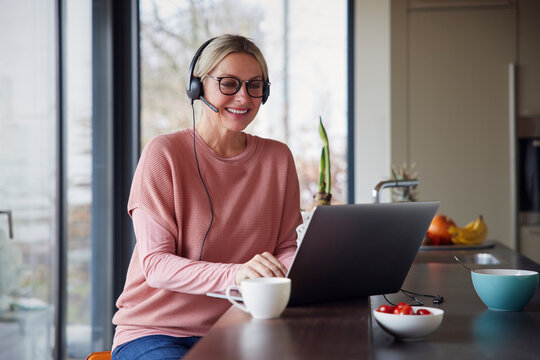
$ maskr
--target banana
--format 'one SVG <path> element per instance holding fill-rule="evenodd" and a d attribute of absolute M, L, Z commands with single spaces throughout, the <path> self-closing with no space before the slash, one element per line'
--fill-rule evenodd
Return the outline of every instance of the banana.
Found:
<path fill-rule="evenodd" d="M 471 222 L 470 226 L 466 226 L 458 232 L 458 234 L 456 237 L 458 242 L 462 244 L 469 245 L 474 245 L 479 244 L 485 240 L 487 236 L 487 226 L 480 215 L 477 219 Z"/>
<path fill-rule="evenodd" d="M 470 222 L 463 227 L 449 226 L 448 231 L 452 236 L 452 242 L 456 245 L 477 245 L 483 242 L 487 238 L 488 228 L 481 215 L 474 220 Z"/>
<path fill-rule="evenodd" d="M 459 230 L 457 236 L 456 234 L 456 239 L 458 243 L 466 245 L 476 245 L 482 243 L 486 239 L 487 235 L 487 227 L 479 223 L 475 228 L 471 230 L 467 229 L 463 229 Z"/>
<path fill-rule="evenodd" d="M 480 222 L 479 217 L 474 220 L 469 222 L 469 223 L 462 228 L 465 230 L 472 230 L 477 227 Z"/>

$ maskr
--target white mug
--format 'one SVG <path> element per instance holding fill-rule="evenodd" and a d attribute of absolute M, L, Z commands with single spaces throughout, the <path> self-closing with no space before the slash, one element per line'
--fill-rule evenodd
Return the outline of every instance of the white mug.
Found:
<path fill-rule="evenodd" d="M 286 307 L 289 300 L 291 289 L 291 281 L 289 278 L 273 277 L 268 277 L 266 278 L 261 278 L 245 279 L 240 282 L 240 286 L 234 285 L 227 287 L 226 292 L 227 299 L 235 306 L 244 311 L 251 314 L 255 319 L 267 319 L 279 317 Z M 242 295 L 244 305 L 240 304 L 231 297 L 230 293 L 232 289 L 237 289 Z"/>

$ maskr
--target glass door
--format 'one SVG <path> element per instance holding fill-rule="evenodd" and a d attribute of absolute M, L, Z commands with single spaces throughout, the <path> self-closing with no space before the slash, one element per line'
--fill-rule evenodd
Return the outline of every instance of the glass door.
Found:
<path fill-rule="evenodd" d="M 58 236 L 57 207 L 58 200 L 57 181 L 58 168 L 57 151 L 57 62 L 55 1 L 22 0 L 18 1 L 1 1 L 0 6 L 0 212 L 0 307 L 0 359 L 52 359 L 54 341 L 55 287 L 55 268 Z"/>

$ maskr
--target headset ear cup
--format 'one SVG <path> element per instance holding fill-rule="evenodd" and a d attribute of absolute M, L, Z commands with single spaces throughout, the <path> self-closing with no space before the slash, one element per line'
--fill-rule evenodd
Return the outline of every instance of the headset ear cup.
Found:
<path fill-rule="evenodd" d="M 202 95 L 202 90 L 203 88 L 201 80 L 197 77 L 193 77 L 191 80 L 189 89 L 188 90 L 188 96 L 192 101 L 200 99 Z"/>
<path fill-rule="evenodd" d="M 203 89 L 202 82 L 200 78 L 194 76 L 193 72 L 194 72 L 195 65 L 202 52 L 207 45 L 212 42 L 216 38 L 211 38 L 204 43 L 196 52 L 190 64 L 188 73 L 188 77 L 186 86 L 186 90 L 188 97 L 192 102 L 199 99 L 203 96 Z"/>

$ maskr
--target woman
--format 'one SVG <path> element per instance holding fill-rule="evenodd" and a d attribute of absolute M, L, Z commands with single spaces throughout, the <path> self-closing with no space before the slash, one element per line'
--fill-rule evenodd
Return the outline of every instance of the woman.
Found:
<path fill-rule="evenodd" d="M 268 72 L 265 60 L 257 46 L 245 37 L 225 34 L 204 44 L 202 52 L 196 54 L 189 77 L 202 82 L 199 96 L 188 93 L 191 99 L 201 99 L 206 103 L 196 127 L 156 137 L 144 149 L 134 176 L 127 210 L 132 218 L 137 241 L 129 267 L 124 290 L 117 302 L 118 310 L 113 319 L 116 329 L 113 345 L 113 359 L 180 359 L 231 305 L 228 301 L 204 296 L 208 292 L 221 290 L 246 278 L 285 276 L 296 249 L 296 228 L 301 222 L 298 179 L 293 158 L 287 146 L 279 142 L 250 135 L 243 132 L 255 117 L 269 90 Z"/>

